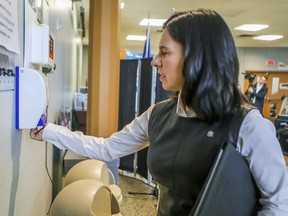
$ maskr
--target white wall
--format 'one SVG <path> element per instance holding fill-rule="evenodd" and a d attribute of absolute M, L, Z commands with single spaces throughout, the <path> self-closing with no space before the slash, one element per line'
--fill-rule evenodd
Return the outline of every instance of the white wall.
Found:
<path fill-rule="evenodd" d="M 14 98 L 15 94 L 14 89 L 10 91 L 0 91 L 0 160 L 0 216 L 44 216 L 49 208 L 52 197 L 52 184 L 45 169 L 46 165 L 51 176 L 52 174 L 52 167 L 53 161 L 52 146 L 43 142 L 39 142 L 31 140 L 29 134 L 29 130 L 15 130 L 15 103 Z M 56 48 L 56 56 L 55 56 L 57 68 L 53 74 L 48 75 L 48 80 L 50 91 L 50 102 L 48 112 L 48 121 L 51 122 L 57 121 L 60 113 L 64 106 L 68 106 L 72 107 L 72 101 L 73 95 L 76 90 L 76 68 L 77 46 L 72 25 L 71 12 L 71 0 L 55 0 L 49 2 L 49 18 L 50 30 L 55 34 Z M 24 59 L 29 62 L 24 55 L 24 27 L 25 13 L 29 13 L 30 18 L 36 15 L 24 9 L 25 2 L 27 4 L 28 0 L 18 1 L 17 15 L 18 13 L 19 36 L 21 53 L 20 55 L 9 52 L 0 46 L 0 52 L 15 57 L 15 64 L 19 66 L 25 66 Z M 57 23 L 63 26 L 57 30 Z M 29 47 L 25 46 L 26 52 Z"/>
<path fill-rule="evenodd" d="M 85 86 L 86 84 L 86 83 L 88 76 L 88 58 L 89 46 L 87 45 L 83 45 L 83 49 L 82 64 L 82 71 L 81 69 L 82 74 L 81 75 L 81 79 L 80 86 Z"/>

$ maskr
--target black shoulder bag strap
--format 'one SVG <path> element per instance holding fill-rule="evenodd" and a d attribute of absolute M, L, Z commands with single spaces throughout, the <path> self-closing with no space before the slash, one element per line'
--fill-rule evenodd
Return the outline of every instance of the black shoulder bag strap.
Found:
<path fill-rule="evenodd" d="M 222 125 L 223 125 L 222 129 L 224 132 L 219 138 L 219 143 L 223 143 L 223 144 L 227 142 L 228 143 L 235 147 L 236 150 L 238 138 L 240 128 L 245 117 L 250 110 L 243 108 L 241 108 L 236 112 L 225 117 L 225 118 Z M 226 135 L 225 133 L 226 131 Z"/>

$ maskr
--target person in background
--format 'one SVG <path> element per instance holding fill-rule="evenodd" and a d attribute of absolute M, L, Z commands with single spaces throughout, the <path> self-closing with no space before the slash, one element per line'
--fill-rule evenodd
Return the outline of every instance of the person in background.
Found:
<path fill-rule="evenodd" d="M 263 115 L 263 109 L 265 97 L 268 91 L 268 86 L 267 88 L 266 82 L 268 78 L 268 75 L 262 75 L 257 83 L 254 84 L 248 88 L 248 91 L 250 95 L 250 100 L 259 110 L 262 115 Z"/>
<path fill-rule="evenodd" d="M 79 132 L 73 132 L 66 128 L 49 123 L 42 129 L 32 129 L 30 134 L 32 139 L 48 141 L 61 149 L 69 149 L 79 154 L 92 158 L 107 161 L 127 155 L 148 147 L 147 163 L 152 176 L 159 186 L 160 194 L 157 210 L 157 216 L 185 216 L 189 215 L 204 184 L 221 144 L 226 141 L 225 135 L 230 131 L 223 131 L 223 124 L 234 125 L 233 116 L 245 113 L 239 132 L 234 140 L 237 151 L 246 159 L 253 177 L 261 194 L 259 201 L 261 206 L 258 210 L 258 216 L 271 215 L 283 216 L 288 215 L 288 177 L 285 164 L 280 145 L 276 137 L 275 129 L 272 123 L 261 115 L 258 109 L 253 108 L 238 87 L 239 65 L 236 49 L 232 35 L 227 25 L 223 19 L 217 12 L 207 9 L 198 9 L 189 11 L 179 12 L 173 15 L 164 23 L 159 45 L 159 52 L 150 64 L 158 69 L 163 89 L 176 92 L 174 96 L 169 99 L 153 105 L 139 117 L 137 117 L 120 131 L 113 134 L 108 138 L 89 136 Z"/>

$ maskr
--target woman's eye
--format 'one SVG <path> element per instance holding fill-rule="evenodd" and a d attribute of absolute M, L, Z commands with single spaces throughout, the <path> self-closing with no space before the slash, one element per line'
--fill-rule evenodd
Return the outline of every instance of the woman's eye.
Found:
<path fill-rule="evenodd" d="M 160 52 L 160 55 L 164 56 L 168 54 L 168 52 Z"/>

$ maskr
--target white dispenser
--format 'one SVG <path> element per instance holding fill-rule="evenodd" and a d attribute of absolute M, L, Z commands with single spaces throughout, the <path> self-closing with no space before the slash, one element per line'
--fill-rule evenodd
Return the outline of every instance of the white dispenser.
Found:
<path fill-rule="evenodd" d="M 31 40 L 31 63 L 36 64 L 38 64 L 42 66 L 50 68 L 54 68 L 55 67 L 54 63 L 55 51 L 55 40 L 54 36 L 49 30 L 49 26 L 44 24 L 40 25 L 33 25 L 32 27 Z"/>
<path fill-rule="evenodd" d="M 45 116 L 46 110 L 48 103 L 48 87 L 46 77 L 42 73 L 32 69 L 20 67 L 16 67 L 15 87 L 16 105 L 16 129 L 30 129 L 34 128 L 38 126 L 42 126 L 45 124 L 46 120 Z"/>

